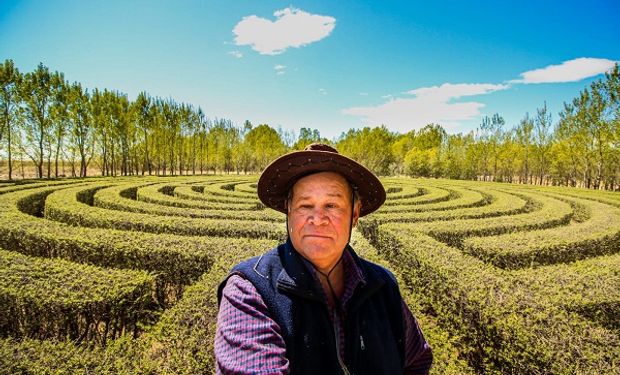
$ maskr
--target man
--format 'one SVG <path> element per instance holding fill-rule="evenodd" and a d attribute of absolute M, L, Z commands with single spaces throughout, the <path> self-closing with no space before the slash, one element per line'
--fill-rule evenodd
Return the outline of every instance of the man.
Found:
<path fill-rule="evenodd" d="M 220 374 L 427 374 L 432 361 L 431 351 L 410 311 L 402 299 L 394 276 L 383 268 L 358 257 L 349 245 L 351 231 L 359 218 L 376 210 L 386 199 L 385 191 L 377 177 L 360 164 L 340 154 L 330 146 L 313 143 L 303 151 L 294 152 L 278 158 L 263 171 L 258 184 L 258 196 L 266 206 L 287 214 L 287 241 L 263 255 L 238 264 L 220 286 L 217 297 L 220 303 L 215 344 L 216 368 Z"/>

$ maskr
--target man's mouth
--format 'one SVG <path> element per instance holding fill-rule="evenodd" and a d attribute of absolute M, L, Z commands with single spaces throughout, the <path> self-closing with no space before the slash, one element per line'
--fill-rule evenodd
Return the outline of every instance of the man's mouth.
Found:
<path fill-rule="evenodd" d="M 304 235 L 304 237 L 319 238 L 330 238 L 329 236 L 320 234 L 306 234 L 308 235 Z"/>

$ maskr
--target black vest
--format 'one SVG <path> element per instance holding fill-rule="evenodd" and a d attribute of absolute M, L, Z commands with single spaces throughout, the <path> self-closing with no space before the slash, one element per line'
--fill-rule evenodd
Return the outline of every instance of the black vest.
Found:
<path fill-rule="evenodd" d="M 286 354 L 290 364 L 291 374 L 343 374 L 338 360 L 334 330 L 320 285 L 316 281 L 289 240 L 259 257 L 245 261 L 234 267 L 231 273 L 219 286 L 217 301 L 221 301 L 222 291 L 230 275 L 237 274 L 250 281 L 261 295 L 272 317 L 280 327 L 286 346 Z M 384 268 L 359 258 L 349 246 L 346 251 L 350 252 L 358 267 L 362 270 L 366 283 L 363 287 L 358 287 L 348 304 L 344 325 L 345 335 L 345 354 L 343 359 L 350 374 L 361 375 L 402 374 L 404 370 L 404 335 L 401 297 L 396 281 L 391 273 Z"/>

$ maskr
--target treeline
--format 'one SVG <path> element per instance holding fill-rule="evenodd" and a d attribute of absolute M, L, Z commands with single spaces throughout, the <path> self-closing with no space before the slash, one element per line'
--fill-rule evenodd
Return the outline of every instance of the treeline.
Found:
<path fill-rule="evenodd" d="M 322 138 L 317 129 L 301 128 L 299 135 L 263 124 L 256 126 L 247 121 L 240 127 L 225 119 L 209 118 L 200 107 L 151 96 L 142 91 L 133 102 L 125 94 L 115 91 L 83 88 L 80 83 L 67 81 L 62 73 L 52 72 L 41 63 L 33 72 L 21 73 L 10 59 L 0 65 L 0 164 L 4 166 L 0 172 L 10 179 L 16 176 L 15 169 L 26 164 L 34 165 L 37 177 L 87 176 L 95 171 L 104 176 L 131 175 L 172 175 L 218 173 L 259 173 L 273 158 L 292 150 L 301 149 L 310 142 L 319 141 L 333 144 L 343 153 L 360 161 L 378 174 L 514 182 L 547 185 L 561 185 L 613 190 L 620 189 L 620 77 L 617 64 L 604 78 L 593 83 L 559 113 L 556 123 L 544 103 L 533 116 L 526 114 L 518 124 L 508 127 L 499 114 L 484 118 L 476 131 L 449 135 L 439 124 L 430 124 L 420 130 L 402 134 L 391 132 L 384 126 L 350 130 L 333 141 Z"/>

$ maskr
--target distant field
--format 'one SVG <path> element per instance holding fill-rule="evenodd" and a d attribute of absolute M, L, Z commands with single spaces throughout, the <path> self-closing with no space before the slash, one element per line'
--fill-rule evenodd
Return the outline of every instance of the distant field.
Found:
<path fill-rule="evenodd" d="M 284 216 L 262 206 L 256 195 L 256 176 L 205 176 L 201 177 L 131 177 L 0 184 L 0 374 L 27 373 L 150 373 L 181 374 L 214 373 L 212 347 L 217 309 L 215 289 L 230 267 L 240 260 L 263 252 L 285 239 Z M 399 279 L 404 297 L 415 312 L 436 356 L 433 374 L 620 374 L 620 193 L 573 189 L 435 179 L 387 178 L 383 181 L 389 196 L 384 207 L 361 221 L 351 240 L 358 254 L 391 268 Z"/>

